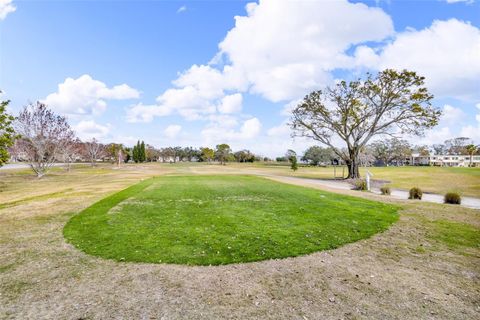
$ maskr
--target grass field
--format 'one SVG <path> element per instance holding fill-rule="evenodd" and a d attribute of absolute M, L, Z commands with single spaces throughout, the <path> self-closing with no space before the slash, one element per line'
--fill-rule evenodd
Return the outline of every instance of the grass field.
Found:
<path fill-rule="evenodd" d="M 350 190 L 329 190 L 339 194 L 400 206 L 398 220 L 385 231 L 333 250 L 322 251 L 293 258 L 216 266 L 194 266 L 125 262 L 102 258 L 84 253 L 66 241 L 62 232 L 68 221 L 90 206 L 146 179 L 167 175 L 194 175 L 269 174 L 273 170 L 261 166 L 181 164 L 143 164 L 117 167 L 104 165 L 95 168 L 79 167 L 68 173 L 59 168 L 39 181 L 29 172 L 0 171 L 0 319 L 132 319 L 151 318 L 180 319 L 363 319 L 477 319 L 479 314 L 480 270 L 480 210 L 417 201 L 401 200 Z M 325 191 L 322 186 L 311 186 L 321 193 Z M 279 176 L 276 180 L 293 183 Z M 289 174 L 288 170 L 280 168 L 285 176 Z"/>
<path fill-rule="evenodd" d="M 249 176 L 167 176 L 144 181 L 98 202 L 73 218 L 66 226 L 64 232 L 68 241 L 90 254 L 121 261 L 152 262 L 198 265 L 214 265 L 255 261 L 301 255 L 321 250 L 337 248 L 341 245 L 362 239 L 384 230 L 398 218 L 396 207 L 372 201 L 274 182 L 266 179 Z"/>
<path fill-rule="evenodd" d="M 373 179 L 388 181 L 388 185 L 392 187 L 407 190 L 415 186 L 419 187 L 426 192 L 444 194 L 451 191 L 458 192 L 465 196 L 480 197 L 480 168 L 442 167 L 412 166 L 403 166 L 401 167 L 375 167 L 361 168 L 360 172 L 364 177 L 367 170 L 374 174 Z M 334 171 L 333 167 L 300 167 L 297 172 L 292 173 L 288 166 L 283 166 L 263 164 L 257 164 L 258 168 L 264 168 L 272 173 L 292 176 L 296 176 L 309 178 L 330 179 L 334 178 Z M 337 170 L 337 176 L 341 176 L 342 172 L 342 168 L 340 166 Z M 345 168 L 345 175 L 348 173 Z"/>

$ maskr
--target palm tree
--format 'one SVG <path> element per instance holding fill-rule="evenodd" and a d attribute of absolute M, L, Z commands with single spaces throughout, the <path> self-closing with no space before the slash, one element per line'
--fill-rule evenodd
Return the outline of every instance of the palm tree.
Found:
<path fill-rule="evenodd" d="M 466 146 L 466 149 L 470 157 L 470 161 L 469 165 L 470 167 L 472 166 L 473 154 L 477 152 L 477 146 L 473 145 L 474 144 L 470 144 Z"/>

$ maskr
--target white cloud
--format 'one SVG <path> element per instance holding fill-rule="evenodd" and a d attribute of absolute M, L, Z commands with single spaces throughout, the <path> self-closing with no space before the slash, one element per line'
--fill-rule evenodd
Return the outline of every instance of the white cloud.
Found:
<path fill-rule="evenodd" d="M 302 96 L 311 89 L 321 87 L 331 82 L 331 70 L 340 67 L 351 67 L 351 58 L 345 53 L 351 46 L 369 41 L 380 41 L 393 34 L 393 24 L 391 18 L 379 8 L 372 8 L 360 3 L 354 4 L 345 0 L 333 1 L 309 1 L 299 2 L 264 0 L 259 3 L 250 3 L 246 5 L 247 15 L 235 17 L 236 23 L 219 45 L 219 51 L 212 60 L 210 65 L 195 65 L 179 75 L 173 82 L 174 88 L 168 89 L 157 98 L 157 107 L 148 108 L 149 116 L 135 116 L 135 121 L 151 120 L 152 116 L 163 116 L 177 113 L 188 119 L 200 119 L 217 112 L 230 112 L 240 109 L 239 98 L 236 94 L 247 92 L 258 94 L 272 101 L 289 101 Z M 225 99 L 238 99 L 234 105 L 225 106 Z"/>
<path fill-rule="evenodd" d="M 78 136 L 80 138 L 85 141 L 90 140 L 94 138 L 101 140 L 105 138 L 110 132 L 110 125 L 106 125 L 106 126 L 98 124 L 92 120 L 82 121 L 77 124 L 73 128 Z"/>
<path fill-rule="evenodd" d="M 237 94 L 228 95 L 222 98 L 221 102 L 217 107 L 219 112 L 222 113 L 226 114 L 233 113 L 237 113 L 241 111 L 242 109 L 243 96 L 239 93 L 235 93 Z"/>
<path fill-rule="evenodd" d="M 12 0 L 0 0 L 0 20 L 4 20 L 9 13 L 12 13 L 17 10 L 16 9 L 15 5 L 12 2 Z"/>
<path fill-rule="evenodd" d="M 473 0 L 445 0 L 446 2 L 450 4 L 453 3 L 457 3 L 464 2 L 468 4 L 472 3 L 475 1 Z"/>
<path fill-rule="evenodd" d="M 275 126 L 271 128 L 267 131 L 267 135 L 271 137 L 284 137 L 286 138 L 290 136 L 291 132 L 292 132 L 290 126 L 286 123 L 284 123 L 278 126 Z"/>
<path fill-rule="evenodd" d="M 210 123 L 207 127 L 202 130 L 201 134 L 204 140 L 207 145 L 213 145 L 219 143 L 229 143 L 250 140 L 258 136 L 261 131 L 262 125 L 258 118 L 252 118 L 243 122 L 242 126 L 237 131 L 231 128 L 223 125 L 221 123 L 215 122 Z"/>
<path fill-rule="evenodd" d="M 226 56 L 238 73 L 243 73 L 251 85 L 251 92 L 260 94 L 270 100 L 275 101 L 290 100 L 298 97 L 311 89 L 323 86 L 331 81 L 329 71 L 348 64 L 349 60 L 345 52 L 351 45 L 371 41 L 380 41 L 393 33 L 393 25 L 390 17 L 378 8 L 372 8 L 360 3 L 354 4 L 347 1 L 307 1 L 299 2 L 266 0 L 258 4 L 252 3 L 247 5 L 247 16 L 237 16 L 235 26 L 220 44 L 220 52 Z"/>
<path fill-rule="evenodd" d="M 480 29 L 468 23 L 453 19 L 446 21 L 434 21 L 430 27 L 419 31 L 411 30 L 398 34 L 394 42 L 386 47 L 380 55 L 380 69 L 387 68 L 405 69 L 413 70 L 426 77 L 427 86 L 435 95 L 470 100 L 480 100 Z"/>
<path fill-rule="evenodd" d="M 448 124 L 457 124 L 462 121 L 465 120 L 466 115 L 462 110 L 462 109 L 454 107 L 450 105 L 445 105 L 443 108 L 443 112 L 442 114 L 441 121 L 445 122 Z"/>
<path fill-rule="evenodd" d="M 164 130 L 164 134 L 166 138 L 172 139 L 176 138 L 182 129 L 183 128 L 179 125 L 170 125 Z"/>
<path fill-rule="evenodd" d="M 68 78 L 62 83 L 58 85 L 58 91 L 47 96 L 43 102 L 59 112 L 67 114 L 78 115 L 83 115 L 100 114 L 106 109 L 107 105 L 106 100 L 122 100 L 138 98 L 140 94 L 138 91 L 125 84 L 118 85 L 108 89 L 105 83 L 94 79 L 89 75 L 85 74 L 76 79 Z"/>
<path fill-rule="evenodd" d="M 181 13 L 186 11 L 187 10 L 187 6 L 186 5 L 182 5 L 184 6 L 179 7 L 177 11 L 177 13 Z"/>

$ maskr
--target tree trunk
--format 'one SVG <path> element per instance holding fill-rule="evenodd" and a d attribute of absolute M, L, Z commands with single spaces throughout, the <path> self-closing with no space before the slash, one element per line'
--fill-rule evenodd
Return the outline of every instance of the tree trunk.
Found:
<path fill-rule="evenodd" d="M 355 159 L 351 159 L 347 161 L 348 175 L 346 179 L 358 179 L 360 178 L 359 165 L 357 160 Z"/>

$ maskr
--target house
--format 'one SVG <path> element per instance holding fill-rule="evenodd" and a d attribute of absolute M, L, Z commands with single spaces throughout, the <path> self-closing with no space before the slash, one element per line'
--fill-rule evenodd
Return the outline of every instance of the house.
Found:
<path fill-rule="evenodd" d="M 476 167 L 480 167 L 480 155 L 474 155 L 470 157 L 470 155 L 437 155 L 423 156 L 419 154 L 412 154 L 412 156 L 407 160 L 410 165 L 425 165 L 438 166 L 461 167 L 468 167 L 470 164 L 470 158 L 471 158 L 471 164 Z"/>

